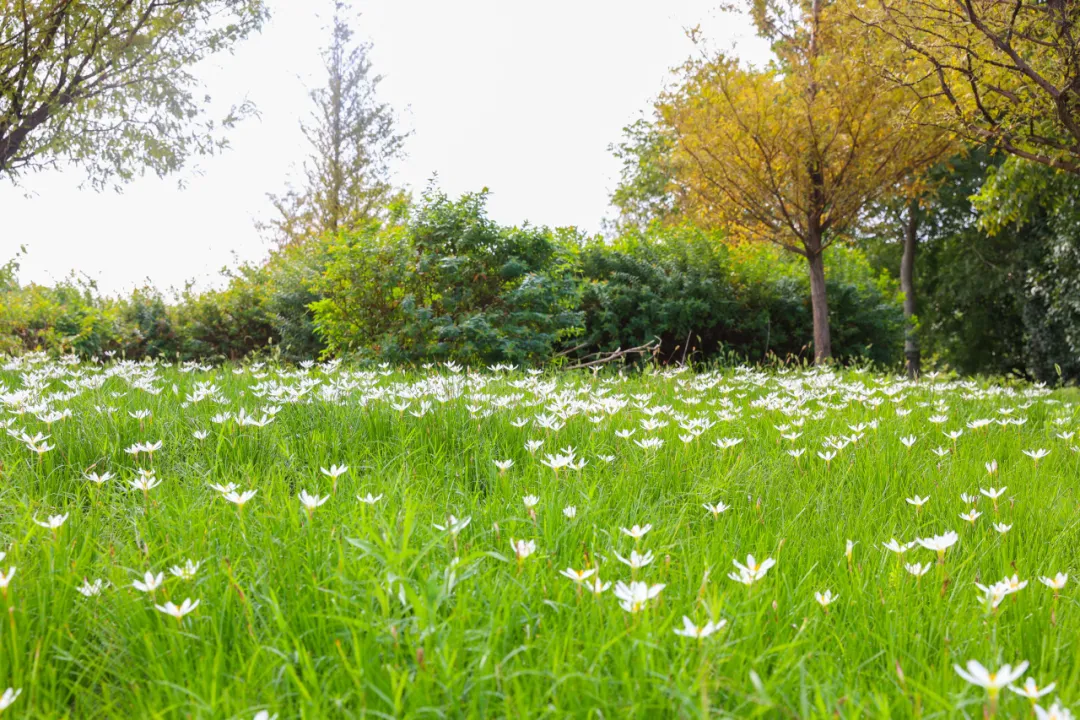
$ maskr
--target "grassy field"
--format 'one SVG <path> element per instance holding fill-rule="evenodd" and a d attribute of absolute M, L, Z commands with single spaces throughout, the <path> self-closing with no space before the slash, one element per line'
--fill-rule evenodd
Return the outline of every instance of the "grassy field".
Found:
<path fill-rule="evenodd" d="M 1040 579 L 1077 571 L 1080 549 L 1076 406 L 1047 391 L 925 379 L 919 384 L 858 372 L 671 371 L 640 375 L 547 374 L 438 368 L 415 374 L 339 366 L 214 368 L 122 363 L 95 365 L 23 359 L 0 370 L 0 532 L 5 550 L 0 634 L 0 687 L 20 691 L 5 712 L 20 717 L 516 717 L 925 717 L 1032 716 L 1032 700 L 1006 688 L 997 695 L 957 673 L 973 659 L 990 669 L 1029 663 L 1013 683 L 1057 684 L 1037 702 L 1044 713 L 1080 702 L 1080 614 L 1073 577 L 1058 592 Z M 933 537 L 957 535 L 940 562 Z"/>

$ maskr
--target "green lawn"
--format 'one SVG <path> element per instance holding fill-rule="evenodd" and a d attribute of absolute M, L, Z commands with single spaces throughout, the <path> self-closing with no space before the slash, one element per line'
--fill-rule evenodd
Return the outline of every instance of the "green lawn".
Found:
<path fill-rule="evenodd" d="M 7 712 L 18 717 L 255 717 L 480 717 L 972 717 L 990 712 L 987 691 L 964 680 L 953 665 L 1031 663 L 1025 675 L 1058 686 L 1038 703 L 1080 703 L 1080 609 L 1073 577 L 1056 596 L 1039 578 L 1077 571 L 1080 549 L 1076 407 L 1049 391 L 924 379 L 920 384 L 859 372 L 664 371 L 645 375 L 363 370 L 344 366 L 208 368 L 122 363 L 100 365 L 21 360 L 0 370 L 0 529 L 13 575 L 0 602 L 0 688 L 22 689 Z M 940 566 L 935 552 L 917 545 L 901 556 L 883 547 L 957 532 Z M 995 610 L 979 588 L 1015 575 L 1027 587 L 1004 594 Z M 1029 700 L 1004 689 L 998 717 L 1031 715 Z M 747 564 L 747 555 L 776 563 L 747 586 L 732 561 Z M 179 620 L 154 607 L 187 599 L 199 604 Z M 705 638 L 683 637 L 685 615 L 693 625 L 723 624 Z M 646 582 L 642 597 L 619 601 L 617 583 Z M 213 486 L 256 491 L 241 509 Z M 145 491 L 132 487 L 151 468 L 158 484 Z M 304 492 L 326 502 L 308 511 L 297 496 Z M 599 570 L 579 584 L 565 570 Z M 67 516 L 56 529 L 37 525 L 52 515 Z M 1006 488 L 996 505 L 980 489 Z M 839 596 L 825 611 L 814 593 Z M 931 565 L 920 579 L 904 563 Z M 320 470 L 348 466 L 335 480 Z M 1023 451 L 1049 450 L 1037 463 Z M 133 444 L 162 447 L 132 455 Z M 111 473 L 100 485 L 85 475 Z"/>

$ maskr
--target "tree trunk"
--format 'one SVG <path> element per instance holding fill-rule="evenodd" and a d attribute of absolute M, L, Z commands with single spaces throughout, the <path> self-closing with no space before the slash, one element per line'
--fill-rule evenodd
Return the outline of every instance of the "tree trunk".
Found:
<path fill-rule="evenodd" d="M 921 355 L 916 333 L 915 318 L 917 314 L 917 305 L 914 278 L 915 259 L 918 240 L 918 220 L 914 203 L 908 205 L 904 233 L 904 242 L 900 270 L 900 285 L 903 296 L 905 369 L 909 378 L 916 379 L 921 371 Z"/>
<path fill-rule="evenodd" d="M 824 364 L 831 360 L 831 341 L 825 280 L 823 257 L 821 250 L 809 251 L 807 255 L 810 276 L 815 363 Z"/>

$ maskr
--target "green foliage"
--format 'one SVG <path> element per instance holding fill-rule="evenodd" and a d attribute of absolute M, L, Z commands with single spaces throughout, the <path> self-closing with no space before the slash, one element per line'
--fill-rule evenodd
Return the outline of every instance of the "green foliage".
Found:
<path fill-rule="evenodd" d="M 373 73 L 370 58 L 371 44 L 356 41 L 350 21 L 347 3 L 337 0 L 334 5 L 330 44 L 322 51 L 326 84 L 309 92 L 313 108 L 310 118 L 302 123 L 302 131 L 311 149 L 298 187 L 290 186 L 283 195 L 269 195 L 278 215 L 265 225 L 280 245 L 307 243 L 325 234 L 356 233 L 371 219 L 388 217 L 395 193 L 390 180 L 390 162 L 401 155 L 406 134 L 397 132 L 393 109 L 376 98 L 381 77 Z"/>
<path fill-rule="evenodd" d="M 620 212 L 614 223 L 615 229 L 636 229 L 643 232 L 653 221 L 662 221 L 675 218 L 679 204 L 668 162 L 674 144 L 660 124 L 641 118 L 623 128 L 623 141 L 608 148 L 621 163 L 619 184 L 611 195 L 611 204 Z"/>
<path fill-rule="evenodd" d="M 261 710 L 282 720 L 547 718 L 651 720 L 1012 720 L 1033 718 L 1029 699 L 1003 688 L 994 716 L 983 688 L 970 686 L 952 668 L 974 659 L 992 668 L 1024 662 L 1041 687 L 1058 684 L 1040 705 L 1080 703 L 1078 457 L 1066 436 L 1080 426 L 1076 392 L 926 380 L 913 386 L 871 373 L 792 370 L 525 373 L 371 372 L 342 362 L 302 369 L 272 364 L 195 369 L 165 362 L 63 363 L 30 357 L 1 363 L 0 456 L 6 602 L 0 658 L 4 686 L 23 690 L 4 720 L 132 718 L 253 720 Z M 905 543 L 950 531 L 959 538 L 943 557 L 916 545 L 900 557 L 882 546 L 894 537 Z M 624 611 L 615 590 L 633 580 L 663 587 L 644 607 Z M 748 588 L 727 575 L 749 555 L 776 563 Z M 1027 583 L 994 609 L 976 587 L 1005 577 Z M 1007 485 L 1007 497 L 978 500 L 981 517 L 965 522 L 962 494 Z M 683 618 L 724 625 L 708 638 L 679 637 Z M 154 608 L 187 598 L 200 605 L 180 621 Z M 255 494 L 240 508 L 213 489 L 231 483 Z M 543 461 L 553 454 L 573 453 L 581 466 L 556 472 Z M 131 585 L 147 572 L 163 574 L 163 586 L 148 594 Z M 133 492 L 140 471 L 153 470 L 160 486 Z M 510 539 L 535 542 L 535 551 L 516 562 Z M 975 417 L 1024 422 L 966 430 Z M 326 500 L 309 514 L 297 498 L 302 490 Z M 567 569 L 596 571 L 585 586 L 566 577 Z M 1059 594 L 1038 578 L 1070 573 Z M 161 443 L 153 455 L 124 452 L 135 443 Z M 636 570 L 619 561 L 635 550 L 649 558 Z M 49 435 L 40 454 L 19 436 Z M 823 609 L 814 597 L 828 589 L 840 600 Z M 903 568 L 909 562 L 930 569 L 919 579 Z M 335 464 L 349 469 L 333 480 L 321 470 Z M 1051 452 L 1037 463 L 1024 454 L 1037 447 Z M 39 527 L 53 514 L 65 518 L 60 528 Z M 918 510 L 905 500 L 915 495 L 931 498 Z M 635 524 L 648 526 L 643 538 L 626 536 Z M 179 571 L 190 561 L 200 563 L 192 578 Z M 951 443 L 942 432 L 965 431 Z"/>
<path fill-rule="evenodd" d="M 319 254 L 307 250 L 294 249 L 274 256 L 265 265 L 244 265 L 232 272 L 226 288 L 201 292 L 188 288 L 170 299 L 153 287 L 138 288 L 125 298 L 115 299 L 101 296 L 92 283 L 71 277 L 51 287 L 36 285 L 20 286 L 16 280 L 17 261 L 13 260 L 0 269 L 0 353 L 16 354 L 35 351 L 91 357 L 111 353 L 130 359 L 161 357 L 212 361 L 233 360 L 270 351 L 292 361 L 317 356 L 323 346 L 314 333 L 306 275 L 320 262 Z"/>
<path fill-rule="evenodd" d="M 119 324 L 120 306 L 115 302 L 99 298 L 92 283 L 71 276 L 50 287 L 33 284 L 21 287 L 16 280 L 18 264 L 16 257 L 0 268 L 0 353 L 17 354 L 41 349 L 57 353 L 73 353 L 87 356 L 99 353 L 116 334 Z"/>
<path fill-rule="evenodd" d="M 57 166 L 61 161 L 82 165 L 95 186 L 129 179 L 147 169 L 161 175 L 180 169 L 189 157 L 217 152 L 226 143 L 221 131 L 252 110 L 245 103 L 217 122 L 208 116 L 209 100 L 192 68 L 215 53 L 228 50 L 260 28 L 268 15 L 264 0 L 185 0 L 176 3 L 157 0 L 98 0 L 94 2 L 70 2 L 66 0 L 5 0 L 0 7 L 0 174 L 13 179 L 23 170 Z"/>
<path fill-rule="evenodd" d="M 502 363 L 537 365 L 643 345 L 658 337 L 660 362 L 706 361 L 733 356 L 759 361 L 772 357 L 806 357 L 812 327 L 805 263 L 765 246 L 729 246 L 721 235 L 685 226 L 654 225 L 645 232 L 631 231 L 610 243 L 569 230 L 502 226 L 486 217 L 484 192 L 453 199 L 430 191 L 416 208 L 399 205 L 386 220 L 371 220 L 357 233 L 332 235 L 279 249 L 264 263 L 231 270 L 224 289 L 198 292 L 189 287 L 171 298 L 148 286 L 120 299 L 102 298 L 91 285 L 71 279 L 51 288 L 16 283 L 14 261 L 0 270 L 0 352 L 44 351 L 97 357 L 108 351 L 129 359 L 156 357 L 217 361 L 269 354 L 292 362 L 324 355 L 413 364 L 451 360 L 472 365 Z M 862 254 L 838 247 L 827 269 L 837 356 L 843 359 L 866 358 L 885 365 L 894 362 L 899 352 L 899 311 L 894 287 L 878 282 Z"/>
<path fill-rule="evenodd" d="M 317 326 L 330 351 L 399 362 L 454 361 L 478 363 L 538 363 L 550 358 L 559 341 L 578 330 L 579 314 L 575 311 L 577 287 L 563 241 L 548 228 L 499 226 L 485 215 L 486 192 L 465 195 L 455 202 L 438 192 L 427 192 L 405 226 L 372 224 L 367 232 L 331 245 L 326 273 L 315 285 L 324 297 L 313 304 Z"/>
<path fill-rule="evenodd" d="M 1042 166 L 994 156 L 978 150 L 936 169 L 929 179 L 934 190 L 920 202 L 920 240 L 916 268 L 920 344 L 933 364 L 946 365 L 964 374 L 1013 374 L 1048 382 L 1080 379 L 1080 207 L 1080 179 Z M 874 266 L 896 273 L 899 266 L 900 219 L 887 216 L 869 246 Z"/>
<path fill-rule="evenodd" d="M 594 240 L 581 252 L 581 272 L 585 280 L 582 298 L 587 352 L 639 346 L 656 337 L 661 341 L 658 358 L 665 361 L 706 360 L 731 353 L 757 362 L 771 356 L 807 356 L 812 323 L 805 263 L 766 246 L 728 247 L 720 234 L 685 226 L 665 228 L 655 225 L 644 233 L 630 233 L 611 244 Z M 893 362 L 898 352 L 900 313 L 892 291 L 875 280 L 866 261 L 858 253 L 838 248 L 828 265 L 827 278 L 835 350 L 839 359 L 865 357 L 884 364 Z"/>

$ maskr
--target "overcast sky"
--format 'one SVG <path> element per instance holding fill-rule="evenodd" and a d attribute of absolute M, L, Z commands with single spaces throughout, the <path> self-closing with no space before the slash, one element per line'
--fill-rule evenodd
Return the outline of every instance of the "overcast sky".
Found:
<path fill-rule="evenodd" d="M 610 213 L 608 198 L 619 170 L 607 147 L 620 139 L 620 129 L 644 112 L 669 78 L 669 70 L 695 51 L 683 30 L 699 24 L 712 45 L 726 49 L 736 45 L 745 58 L 759 61 L 766 51 L 745 20 L 718 12 L 715 0 L 550 0 L 541 4 L 508 0 L 355 0 L 358 35 L 372 41 L 374 70 L 385 76 L 379 95 L 398 110 L 403 128 L 413 132 L 406 144 L 407 157 L 395 165 L 396 183 L 420 190 L 436 172 L 440 188 L 451 194 L 490 188 L 490 215 L 499 222 L 576 226 L 593 232 Z M 127 185 L 121 194 L 78 188 L 84 176 L 76 169 L 25 176 L 20 187 L 0 186 L 0 264 L 26 245 L 20 280 L 49 283 L 75 270 L 94 279 L 105 293 L 124 292 L 148 280 L 161 288 L 178 287 L 193 279 L 199 287 L 220 286 L 220 268 L 265 257 L 270 248 L 254 227 L 257 220 L 271 216 L 265 193 L 279 191 L 307 153 L 298 123 L 310 111 L 305 90 L 321 82 L 319 48 L 325 43 L 329 4 L 320 0 L 268 0 L 274 15 L 262 33 L 199 69 L 214 102 L 254 101 L 262 117 L 247 120 L 231 133 L 231 149 L 180 174 L 187 187 L 178 190 L 176 178 L 145 177 Z"/>

